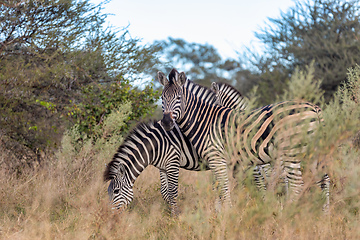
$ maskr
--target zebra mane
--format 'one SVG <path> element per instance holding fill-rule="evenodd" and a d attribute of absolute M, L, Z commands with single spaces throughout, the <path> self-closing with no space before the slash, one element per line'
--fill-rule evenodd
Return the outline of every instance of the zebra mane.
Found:
<path fill-rule="evenodd" d="M 227 83 L 221 82 L 216 82 L 216 83 L 219 87 L 220 91 L 225 92 L 227 92 L 231 94 L 232 93 L 236 93 L 237 96 L 244 98 L 244 97 L 241 93 L 241 92 L 231 85 Z"/>
<path fill-rule="evenodd" d="M 119 156 L 120 153 L 127 152 L 127 150 L 130 144 L 138 141 L 137 138 L 137 133 L 141 133 L 145 132 L 145 134 L 148 130 L 148 129 L 157 124 L 158 124 L 156 120 L 152 120 L 148 122 L 141 122 L 134 127 L 128 134 L 125 138 L 115 154 L 114 155 L 112 161 L 106 165 L 106 168 L 104 172 L 103 178 L 105 182 L 114 179 L 117 175 L 119 171 L 119 168 L 123 167 L 123 165 Z"/>
<path fill-rule="evenodd" d="M 110 181 L 111 180 L 115 178 L 118 172 L 118 167 L 121 163 L 114 156 L 112 161 L 110 163 L 106 164 L 106 168 L 104 172 L 103 177 L 104 182 Z"/>
<path fill-rule="evenodd" d="M 220 102 L 220 104 L 227 107 L 236 109 L 243 110 L 247 107 L 248 103 L 248 100 L 235 88 L 231 85 L 223 82 L 213 82 L 211 88 L 215 93 Z"/>
<path fill-rule="evenodd" d="M 189 91 L 197 97 L 201 99 L 210 104 L 217 104 L 218 101 L 217 100 L 216 93 L 209 88 L 198 84 L 188 79 L 187 80 L 184 86 Z"/>

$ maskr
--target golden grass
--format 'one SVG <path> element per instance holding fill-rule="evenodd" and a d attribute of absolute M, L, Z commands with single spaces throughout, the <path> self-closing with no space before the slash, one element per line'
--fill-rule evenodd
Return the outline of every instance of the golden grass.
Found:
<path fill-rule="evenodd" d="M 134 200 L 127 210 L 121 213 L 111 210 L 106 190 L 108 185 L 102 182 L 102 173 L 107 159 L 95 158 L 84 159 L 78 156 L 70 162 L 66 158 L 52 159 L 53 164 L 36 171 L 29 170 L 26 174 L 16 176 L 2 170 L 0 180 L 1 203 L 0 212 L 0 239 L 7 239 L 356 239 L 360 237 L 359 218 L 359 187 L 358 178 L 360 162 L 359 153 L 349 148 L 343 147 L 338 153 L 346 150 L 352 164 L 347 166 L 338 166 L 338 173 L 334 174 L 340 179 L 332 179 L 336 186 L 332 186 L 331 216 L 325 216 L 321 210 L 321 192 L 314 188 L 304 194 L 297 204 L 283 206 L 283 198 L 278 198 L 269 192 L 264 202 L 246 176 L 241 176 L 242 181 L 233 188 L 232 195 L 233 206 L 218 213 L 215 209 L 216 192 L 212 190 L 211 172 L 199 172 L 181 171 L 178 203 L 180 211 L 178 218 L 171 217 L 167 206 L 161 197 L 158 169 L 149 166 L 138 178 L 134 187 Z"/>

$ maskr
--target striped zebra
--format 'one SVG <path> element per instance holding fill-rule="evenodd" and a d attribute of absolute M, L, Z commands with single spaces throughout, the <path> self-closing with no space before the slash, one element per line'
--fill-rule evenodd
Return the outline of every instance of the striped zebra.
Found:
<path fill-rule="evenodd" d="M 302 178 L 300 154 L 305 152 L 308 139 L 314 132 L 322 120 L 320 107 L 307 102 L 290 101 L 273 104 L 254 110 L 249 114 L 204 101 L 196 96 L 186 87 L 188 81 L 184 72 L 178 73 L 174 68 L 167 79 L 164 73 L 158 72 L 158 80 L 164 87 L 162 94 L 163 117 L 161 123 L 167 131 L 171 130 L 177 123 L 181 130 L 191 142 L 200 157 L 206 161 L 213 173 L 220 189 L 220 198 L 227 205 L 231 205 L 229 183 L 227 171 L 227 166 L 236 162 L 243 165 L 260 165 L 268 163 L 273 163 L 273 171 L 271 183 L 275 183 L 275 178 L 285 173 L 284 179 L 288 186 L 288 193 L 291 199 L 295 199 L 301 192 L 304 184 Z M 327 175 L 326 181 L 321 185 L 325 193 L 329 192 L 329 180 Z M 330 203 L 328 194 L 326 194 L 326 204 Z M 306 131 L 306 135 L 301 134 Z"/>
<path fill-rule="evenodd" d="M 215 101 L 210 100 L 214 98 L 214 94 L 209 94 L 208 89 L 197 84 L 193 84 L 190 80 L 188 86 L 186 86 L 192 93 L 205 99 L 205 101 L 212 102 L 216 104 L 230 108 L 236 109 L 241 111 L 246 109 L 248 105 L 248 100 L 236 89 L 232 86 L 226 83 L 220 82 L 213 82 L 211 85 L 211 89 L 215 94 Z M 264 163 L 266 164 L 256 165 L 253 169 L 252 175 L 256 184 L 257 188 L 262 192 L 266 189 L 266 179 L 270 178 L 271 167 L 269 163 Z M 239 164 L 235 164 L 233 171 L 233 177 L 235 177 L 239 170 Z"/>
<path fill-rule="evenodd" d="M 248 100 L 236 89 L 232 86 L 228 84 L 220 82 L 213 82 L 211 85 L 211 89 L 215 94 L 217 100 L 216 103 L 222 106 L 239 110 L 239 111 L 247 109 L 248 104 Z M 261 192 L 265 191 L 267 189 L 266 185 L 266 179 L 269 179 L 271 170 L 271 166 L 270 163 L 264 163 L 266 164 L 256 165 L 253 169 L 253 177 L 257 187 Z M 233 177 L 235 177 L 239 170 L 239 163 L 235 163 L 233 171 Z"/>
<path fill-rule="evenodd" d="M 129 204 L 133 198 L 133 186 L 136 179 L 140 174 L 148 165 L 152 165 L 158 168 L 160 172 L 161 188 L 161 193 L 166 202 L 170 205 L 172 214 L 176 214 L 177 210 L 176 201 L 178 194 L 178 179 L 180 167 L 189 170 L 198 171 L 202 169 L 209 170 L 209 166 L 202 162 L 189 140 L 185 137 L 176 125 L 172 131 L 167 132 L 158 121 L 151 123 L 141 123 L 132 131 L 119 148 L 112 161 L 108 164 L 104 173 L 104 181 L 111 181 L 108 188 L 108 194 L 115 208 L 120 209 Z M 224 102 L 227 98 L 224 93 L 218 98 L 212 98 L 212 91 L 188 81 L 187 87 L 202 100 L 210 103 L 217 104 L 221 101 L 225 104 L 231 104 L 231 101 Z M 243 97 L 240 92 L 229 94 L 232 99 L 241 100 Z M 222 87 L 221 90 L 226 90 Z"/>
<path fill-rule="evenodd" d="M 115 208 L 121 209 L 127 206 L 133 200 L 133 186 L 137 178 L 148 165 L 153 165 L 159 169 L 161 181 L 161 194 L 165 200 L 170 206 L 172 214 L 176 214 L 177 210 L 176 199 L 178 195 L 178 184 L 179 168 L 196 171 L 201 170 L 201 162 L 188 139 L 186 139 L 177 126 L 173 130 L 168 132 L 163 128 L 159 122 L 151 122 L 149 123 L 141 123 L 136 127 L 132 131 L 119 148 L 112 161 L 108 164 L 104 173 L 104 181 L 111 181 L 108 188 L 108 193 L 111 201 Z"/>

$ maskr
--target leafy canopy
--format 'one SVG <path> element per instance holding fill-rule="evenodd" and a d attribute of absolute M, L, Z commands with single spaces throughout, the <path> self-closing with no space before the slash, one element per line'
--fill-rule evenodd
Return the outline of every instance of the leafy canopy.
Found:
<path fill-rule="evenodd" d="M 135 88 L 132 81 L 136 78 L 136 74 L 141 73 L 152 66 L 156 61 L 155 48 L 140 45 L 138 39 L 131 38 L 126 29 L 116 30 L 110 27 L 105 27 L 106 14 L 101 13 L 102 4 L 94 5 L 88 0 L 57 0 L 41 1 L 33 0 L 27 1 L 9 0 L 0 2 L 0 131 L 14 141 L 36 153 L 49 147 L 57 147 L 64 130 L 74 122 L 81 122 L 85 132 L 91 132 L 94 124 L 100 124 L 102 116 L 110 113 L 114 106 L 118 106 L 125 101 L 131 101 L 136 110 L 130 119 L 136 119 L 151 113 L 158 95 L 152 89 L 152 85 L 145 85 L 144 90 Z M 69 112 L 76 112 L 76 116 L 71 118 L 67 117 Z M 77 111 L 73 110 L 72 106 L 77 106 Z M 88 111 L 92 107 L 98 110 Z M 127 90 L 121 89 L 124 85 Z M 84 121 L 93 117 L 93 121 L 88 120 Z"/>

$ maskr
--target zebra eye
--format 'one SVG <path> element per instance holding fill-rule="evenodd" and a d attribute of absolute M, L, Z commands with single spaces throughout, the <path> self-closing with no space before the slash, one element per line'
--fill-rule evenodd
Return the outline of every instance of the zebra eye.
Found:
<path fill-rule="evenodd" d="M 112 192 L 117 195 L 118 193 L 119 195 L 120 190 L 118 189 L 116 189 Z"/>

